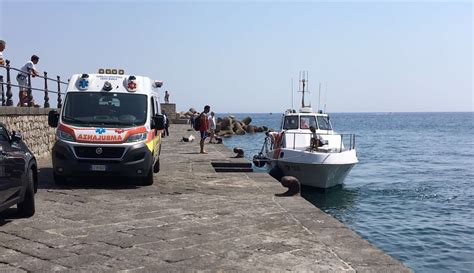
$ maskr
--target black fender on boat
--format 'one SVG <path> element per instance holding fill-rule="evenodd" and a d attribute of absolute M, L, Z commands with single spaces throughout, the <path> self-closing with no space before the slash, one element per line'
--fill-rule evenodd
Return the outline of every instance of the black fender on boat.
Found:
<path fill-rule="evenodd" d="M 269 161 L 267 157 L 266 157 L 262 154 L 257 154 L 259 155 L 254 155 L 253 159 L 253 163 L 255 166 L 260 168 L 265 166 Z"/>

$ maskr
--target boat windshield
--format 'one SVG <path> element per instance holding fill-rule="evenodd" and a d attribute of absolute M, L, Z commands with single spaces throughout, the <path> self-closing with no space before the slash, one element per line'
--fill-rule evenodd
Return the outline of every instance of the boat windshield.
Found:
<path fill-rule="evenodd" d="M 316 129 L 317 127 L 316 120 L 315 116 L 300 116 L 300 128 L 303 129 L 308 129 L 312 126 Z"/>
<path fill-rule="evenodd" d="M 294 129 L 298 129 L 298 116 L 285 116 L 284 122 L 283 125 L 283 129 L 285 130 Z"/>
<path fill-rule="evenodd" d="M 320 131 L 321 130 L 332 130 L 331 123 L 330 125 L 329 118 L 326 116 L 317 116 L 317 119 Z"/>
<path fill-rule="evenodd" d="M 96 92 L 71 92 L 66 95 L 62 121 L 67 124 L 76 125 L 114 127 L 122 127 L 142 125 L 145 124 L 147 115 L 147 99 L 146 95 L 136 94 Z"/>

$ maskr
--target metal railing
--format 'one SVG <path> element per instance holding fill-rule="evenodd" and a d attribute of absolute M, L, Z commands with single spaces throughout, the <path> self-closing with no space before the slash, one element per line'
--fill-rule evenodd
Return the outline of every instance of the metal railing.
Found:
<path fill-rule="evenodd" d="M 340 140 L 339 147 L 336 151 L 341 152 L 355 149 L 355 134 L 339 134 L 335 133 L 337 134 L 317 134 L 320 135 L 324 138 L 324 136 L 330 136 L 332 137 L 337 136 L 335 137 L 340 136 Z M 310 140 L 313 133 L 309 132 L 310 133 L 304 132 L 290 132 L 284 131 L 283 134 L 284 134 L 283 138 L 280 143 L 282 143 L 287 135 L 293 135 L 293 145 L 292 149 L 296 149 L 297 145 L 296 140 L 296 136 L 299 135 L 306 135 L 310 136 L 309 140 L 310 142 L 306 145 L 305 143 L 304 146 L 309 148 L 311 145 L 311 140 Z M 270 141 L 270 149 L 274 149 L 274 145 L 273 141 Z M 330 145 L 330 147 L 335 147 L 332 145 Z M 287 148 L 289 148 L 288 145 Z"/>
<path fill-rule="evenodd" d="M 49 97 L 49 93 L 57 94 L 57 108 L 62 108 L 61 85 L 66 85 L 67 87 L 68 82 L 61 81 L 60 76 L 56 76 L 57 79 L 49 78 L 46 71 L 43 72 L 44 76 L 38 75 L 35 76 L 43 79 L 44 79 L 44 89 L 39 88 L 35 88 L 31 86 L 31 77 L 34 76 L 32 73 L 26 73 L 16 68 L 10 66 L 10 61 L 6 59 L 6 66 L 0 65 L 0 68 L 6 69 L 6 81 L 4 81 L 4 76 L 0 75 L 0 83 L 2 106 L 13 106 L 13 96 L 12 87 L 17 87 L 20 89 L 27 89 L 27 106 L 33 106 L 33 98 L 32 91 L 44 91 L 44 108 L 50 108 Z M 12 84 L 11 79 L 11 70 L 26 74 L 28 80 L 26 86 L 16 84 Z M 55 82 L 57 85 L 57 91 L 51 90 L 48 89 L 48 81 Z"/>

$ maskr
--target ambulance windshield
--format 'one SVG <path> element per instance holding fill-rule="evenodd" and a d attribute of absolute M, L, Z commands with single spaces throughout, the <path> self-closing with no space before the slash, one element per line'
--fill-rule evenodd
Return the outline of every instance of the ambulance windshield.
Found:
<path fill-rule="evenodd" d="M 78 125 L 112 127 L 124 127 L 141 125 L 145 124 L 147 115 L 147 99 L 146 95 L 136 94 L 97 92 L 69 92 L 66 97 L 62 119 L 65 124 Z"/>

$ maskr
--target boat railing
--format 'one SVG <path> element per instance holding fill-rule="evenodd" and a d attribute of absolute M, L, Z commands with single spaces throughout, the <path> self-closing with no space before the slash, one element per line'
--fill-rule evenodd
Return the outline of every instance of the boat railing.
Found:
<path fill-rule="evenodd" d="M 319 134 L 322 138 L 326 140 L 326 145 L 317 148 L 319 152 L 324 150 L 332 152 L 342 152 L 355 149 L 355 134 L 336 134 L 338 133 L 330 134 L 326 134 L 322 133 L 324 134 Z M 298 149 L 303 149 L 310 148 L 311 144 L 311 138 L 314 134 L 310 132 L 292 132 L 284 131 L 284 137 L 290 139 L 290 147 L 288 147 L 289 142 L 285 141 L 285 143 L 287 148 Z M 331 144 L 336 141 L 337 145 Z M 293 137 L 287 137 L 291 135 Z M 304 137 L 298 137 L 302 135 Z"/>

